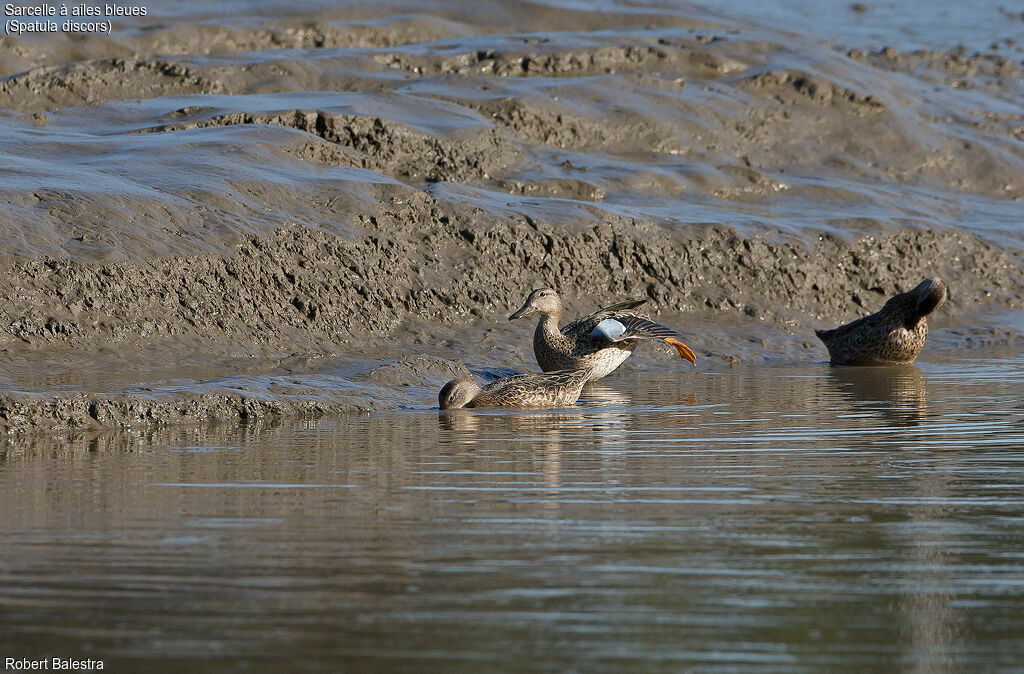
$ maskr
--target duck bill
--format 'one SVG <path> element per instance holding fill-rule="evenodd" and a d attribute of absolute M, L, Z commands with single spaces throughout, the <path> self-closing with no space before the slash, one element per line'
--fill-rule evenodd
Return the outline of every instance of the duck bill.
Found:
<path fill-rule="evenodd" d="M 691 364 L 696 365 L 694 352 L 686 345 L 682 342 L 673 338 L 665 338 L 664 341 L 674 346 L 682 358 L 688 360 Z"/>
<path fill-rule="evenodd" d="M 535 308 L 527 304 L 526 304 L 515 312 L 509 316 L 508 320 L 513 320 L 527 316 L 528 316 L 535 312 Z"/>

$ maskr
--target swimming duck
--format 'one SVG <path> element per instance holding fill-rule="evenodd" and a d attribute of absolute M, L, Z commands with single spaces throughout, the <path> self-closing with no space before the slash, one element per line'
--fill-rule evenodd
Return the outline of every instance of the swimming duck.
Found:
<path fill-rule="evenodd" d="M 563 310 L 562 302 L 557 292 L 550 288 L 534 289 L 521 308 L 508 317 L 510 321 L 539 312 L 540 318 L 534 336 L 534 353 L 543 372 L 584 367 L 590 370 L 592 380 L 600 379 L 615 370 L 636 348 L 640 340 L 662 340 L 676 348 L 681 357 L 695 364 L 695 356 L 692 350 L 683 343 L 680 334 L 631 311 L 647 301 L 643 299 L 628 300 L 606 307 L 590 315 L 572 322 L 559 330 L 558 324 Z"/>
<path fill-rule="evenodd" d="M 522 374 L 505 377 L 481 387 L 467 377 L 450 380 L 439 392 L 439 405 L 441 410 L 450 409 L 482 407 L 547 408 L 572 406 L 579 399 L 583 385 L 589 380 L 590 372 L 585 369 L 576 369 L 540 374 Z"/>
<path fill-rule="evenodd" d="M 832 365 L 883 365 L 912 363 L 923 348 L 928 331 L 926 317 L 946 300 L 947 286 L 939 277 L 924 280 L 912 290 L 896 295 L 887 301 L 880 311 L 831 330 L 816 330 L 817 336 L 823 341 L 829 352 Z"/>

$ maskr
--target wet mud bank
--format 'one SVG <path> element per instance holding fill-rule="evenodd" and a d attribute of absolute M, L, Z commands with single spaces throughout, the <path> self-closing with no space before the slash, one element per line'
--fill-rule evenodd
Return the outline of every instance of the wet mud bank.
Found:
<path fill-rule="evenodd" d="M 953 349 L 1019 340 L 1024 292 L 1020 227 L 1024 168 L 1022 46 L 1008 39 L 976 52 L 948 45 L 928 49 L 826 42 L 692 6 L 643 5 L 592 13 L 573 5 L 491 2 L 467 13 L 457 2 L 423 7 L 387 1 L 371 8 L 269 6 L 261 18 L 219 2 L 215 9 L 153 8 L 149 17 L 126 20 L 111 36 L 0 38 L 0 161 L 8 167 L 0 188 L 0 426 L 8 431 L 201 425 L 432 405 L 439 385 L 467 368 L 480 376 L 534 368 L 529 327 L 503 320 L 538 285 L 556 286 L 576 315 L 625 296 L 647 297 L 654 314 L 683 333 L 706 369 L 739 362 L 824 360 L 825 352 L 812 333 L 874 311 L 890 296 L 934 275 L 950 284 L 950 302 L 934 317 L 930 348 Z M 625 367 L 675 367 L 665 354 L 643 349 Z"/>
<path fill-rule="evenodd" d="M 667 233 L 654 225 L 618 221 L 569 232 L 551 225 L 479 223 L 441 214 L 433 226 L 348 240 L 297 225 L 245 241 L 231 256 L 216 255 L 103 264 L 50 259 L 14 263 L 0 281 L 13 304 L 6 306 L 0 338 L 11 387 L 38 371 L 41 355 L 55 350 L 70 358 L 94 358 L 97 344 L 132 350 L 131 369 L 157 371 L 172 351 L 167 344 L 186 342 L 204 354 L 209 380 L 184 393 L 180 384 L 133 392 L 140 384 L 102 393 L 61 393 L 69 384 L 57 373 L 37 394 L 0 394 L 0 423 L 10 429 L 37 427 L 85 428 L 188 423 L 359 411 L 429 405 L 439 384 L 463 370 L 462 360 L 481 370 L 491 365 L 533 370 L 529 329 L 504 324 L 504 318 L 534 286 L 553 284 L 581 311 L 622 296 L 646 297 L 661 320 L 681 326 L 705 366 L 764 359 L 763 336 L 794 359 L 821 360 L 824 348 L 813 339 L 813 331 L 876 310 L 888 297 L 927 276 L 941 275 L 953 290 L 946 314 L 975 312 L 984 307 L 1020 309 L 1024 296 L 1020 257 L 968 234 L 909 231 L 847 243 L 827 237 L 817 244 L 771 242 L 771 237 L 742 237 L 729 228 L 710 226 L 696 239 Z M 349 374 L 325 376 L 341 358 L 367 362 Z M 730 333 L 703 344 L 702 334 L 714 334 L 716 322 L 728 322 Z M 89 378 L 80 374 L 75 386 L 89 388 Z M 493 345 L 478 348 L 486 331 Z M 266 380 L 246 380 L 253 369 Z M 489 364 L 488 352 L 496 346 L 499 352 Z"/>

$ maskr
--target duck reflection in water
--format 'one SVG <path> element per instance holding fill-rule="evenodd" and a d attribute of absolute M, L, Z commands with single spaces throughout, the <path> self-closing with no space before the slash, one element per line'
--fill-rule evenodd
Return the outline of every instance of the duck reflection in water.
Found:
<path fill-rule="evenodd" d="M 589 453 L 581 460 L 579 449 L 584 447 L 601 452 L 628 452 L 628 445 L 621 439 L 627 434 L 629 416 L 625 410 L 630 399 L 612 387 L 588 387 L 592 399 L 582 401 L 584 406 L 569 409 L 533 411 L 497 408 L 439 411 L 438 423 L 448 445 L 458 449 L 452 459 L 481 472 L 519 473 L 523 484 L 532 489 L 541 488 L 530 495 L 542 501 L 545 512 L 557 513 L 567 498 L 577 498 L 566 492 L 564 477 L 568 472 L 579 471 L 581 461 L 588 471 L 592 470 Z M 496 450 L 503 444 L 512 444 L 517 457 L 514 466 L 505 461 L 498 465 L 493 463 Z"/>
<path fill-rule="evenodd" d="M 915 365 L 865 367 L 829 367 L 828 378 L 841 395 L 859 403 L 874 403 L 868 408 L 880 412 L 882 416 L 900 423 L 917 422 L 926 418 L 928 407 L 927 382 L 924 373 Z"/>

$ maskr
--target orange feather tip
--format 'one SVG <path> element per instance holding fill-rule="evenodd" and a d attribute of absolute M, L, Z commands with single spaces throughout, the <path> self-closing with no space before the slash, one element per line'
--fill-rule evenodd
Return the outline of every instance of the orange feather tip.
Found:
<path fill-rule="evenodd" d="M 662 338 L 668 343 L 675 347 L 682 358 L 687 360 L 696 366 L 694 352 L 686 345 L 682 342 L 673 338 L 669 337 L 667 338 Z"/>

